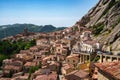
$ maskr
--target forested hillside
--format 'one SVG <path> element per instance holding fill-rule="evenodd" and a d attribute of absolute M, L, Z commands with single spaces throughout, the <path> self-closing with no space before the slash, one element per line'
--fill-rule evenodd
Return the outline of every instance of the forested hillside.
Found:
<path fill-rule="evenodd" d="M 29 28 L 27 29 L 31 32 L 51 32 L 59 30 L 62 30 L 66 28 L 64 27 L 58 27 L 56 28 L 55 26 L 49 25 L 40 26 L 32 24 L 15 24 L 11 25 L 4 25 L 0 26 L 0 39 L 5 37 L 18 34 L 23 32 L 24 28 Z"/>

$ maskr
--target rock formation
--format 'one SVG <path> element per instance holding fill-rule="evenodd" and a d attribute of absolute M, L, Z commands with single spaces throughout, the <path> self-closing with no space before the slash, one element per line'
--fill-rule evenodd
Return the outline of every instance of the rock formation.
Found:
<path fill-rule="evenodd" d="M 120 50 L 120 44 L 119 46 L 120 42 L 120 0 L 100 0 L 96 6 L 94 7 L 84 16 L 83 17 L 79 22 L 80 26 L 85 26 L 93 31 L 95 39 L 96 39 L 100 42 L 104 44 L 105 44 L 104 47 L 105 48 L 107 49 L 108 46 L 111 46 L 111 51 L 116 51 Z"/>

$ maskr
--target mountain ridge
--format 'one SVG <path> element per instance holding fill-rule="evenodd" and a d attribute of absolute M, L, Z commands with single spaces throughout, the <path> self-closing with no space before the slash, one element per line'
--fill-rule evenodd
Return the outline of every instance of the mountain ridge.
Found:
<path fill-rule="evenodd" d="M 51 32 L 65 29 L 67 27 L 56 27 L 52 25 L 43 25 L 45 26 L 42 25 L 38 26 L 40 25 L 28 24 L 20 24 L 16 23 L 18 24 L 6 25 L 1 25 L 0 28 L 0 39 L 5 38 L 3 37 L 14 36 L 15 35 L 23 32 L 24 28 L 28 28 L 28 31 L 33 32 Z"/>

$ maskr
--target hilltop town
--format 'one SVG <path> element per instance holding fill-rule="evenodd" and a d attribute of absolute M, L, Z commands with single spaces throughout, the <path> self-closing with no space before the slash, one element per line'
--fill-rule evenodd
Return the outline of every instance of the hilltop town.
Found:
<path fill-rule="evenodd" d="M 12 44 L 14 44 L 14 42 L 20 41 L 24 41 L 28 42 L 32 40 L 35 40 L 35 45 L 27 49 L 20 50 L 19 53 L 17 53 L 13 54 L 10 58 L 2 60 L 2 65 L 0 69 L 0 80 L 120 80 L 120 27 L 120 0 L 100 0 L 96 6 L 91 9 L 85 16 L 83 16 L 81 20 L 77 22 L 71 27 L 66 28 L 63 30 L 46 33 L 34 33 L 30 32 L 25 28 L 23 33 L 15 35 L 16 36 L 10 36 L 2 39 L 3 42 L 8 41 Z"/>
<path fill-rule="evenodd" d="M 111 55 L 109 51 L 105 51 L 102 48 L 104 44 L 102 44 L 98 41 L 94 40 L 93 37 L 91 30 L 87 29 L 86 27 L 80 26 L 79 26 L 77 22 L 73 27 L 67 28 L 63 30 L 49 33 L 31 33 L 26 30 L 28 29 L 25 29 L 23 33 L 18 35 L 5 38 L 2 40 L 4 41 L 8 40 L 12 42 L 15 40 L 29 40 L 27 41 L 34 39 L 36 40 L 36 45 L 27 50 L 22 50 L 18 53 L 14 55 L 11 59 L 7 59 L 3 60 L 2 65 L 2 70 L 0 73 L 0 80 L 88 80 L 92 79 L 94 80 L 99 79 L 97 80 L 116 79 L 120 79 L 119 68 L 119 63 L 120 57 L 116 55 Z M 113 69 L 114 71 L 116 73 L 113 73 Z"/>

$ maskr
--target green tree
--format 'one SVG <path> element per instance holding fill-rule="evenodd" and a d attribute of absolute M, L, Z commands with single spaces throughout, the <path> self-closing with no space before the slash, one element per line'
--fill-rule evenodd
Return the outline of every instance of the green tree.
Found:
<path fill-rule="evenodd" d="M 41 68 L 41 62 L 40 64 L 36 66 L 32 66 L 29 70 L 29 75 L 28 80 L 30 80 L 31 74 L 35 72 L 37 70 Z"/>
<path fill-rule="evenodd" d="M 0 55 L 0 66 L 2 66 L 2 61 L 7 58 L 8 58 L 8 56 L 1 54 Z"/>
<path fill-rule="evenodd" d="M 0 41 L 0 67 L 2 65 L 2 61 L 7 58 L 10 58 L 12 55 L 20 52 L 20 50 L 23 50 L 28 49 L 36 44 L 35 41 L 35 40 L 28 41 L 24 41 L 20 40 L 21 41 L 15 41 L 12 43 L 9 41 Z"/>

